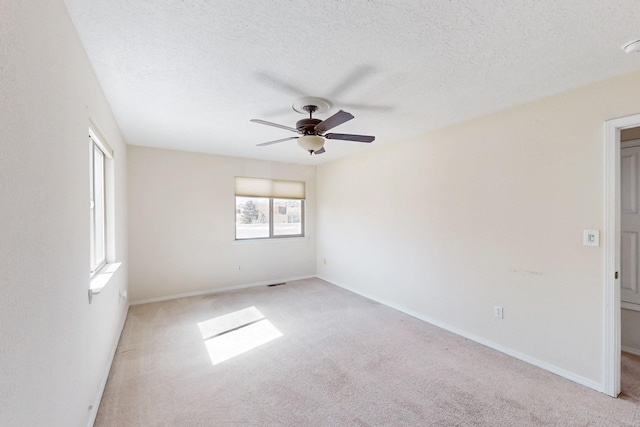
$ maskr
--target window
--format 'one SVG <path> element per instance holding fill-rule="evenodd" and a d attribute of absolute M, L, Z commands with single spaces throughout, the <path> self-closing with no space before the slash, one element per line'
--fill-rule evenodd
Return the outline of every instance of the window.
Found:
<path fill-rule="evenodd" d="M 236 240 L 268 238 L 297 237 L 304 237 L 304 212 L 305 182 L 283 181 L 264 179 L 236 177 L 235 187 L 236 201 Z"/>
<path fill-rule="evenodd" d="M 94 132 L 90 128 L 89 137 L 90 157 L 89 161 L 90 177 L 90 198 L 89 202 L 90 212 L 90 275 L 92 276 L 107 263 L 107 210 L 108 206 L 107 187 L 107 160 L 111 158 L 111 152 L 106 145 L 97 138 Z"/>

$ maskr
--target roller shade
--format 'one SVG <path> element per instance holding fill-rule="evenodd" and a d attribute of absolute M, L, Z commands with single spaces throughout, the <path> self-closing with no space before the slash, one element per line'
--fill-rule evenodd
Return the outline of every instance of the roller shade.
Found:
<path fill-rule="evenodd" d="M 305 199 L 305 182 L 266 179 L 242 177 L 235 177 L 235 195 L 245 197 L 259 197 L 272 198 L 295 199 Z"/>

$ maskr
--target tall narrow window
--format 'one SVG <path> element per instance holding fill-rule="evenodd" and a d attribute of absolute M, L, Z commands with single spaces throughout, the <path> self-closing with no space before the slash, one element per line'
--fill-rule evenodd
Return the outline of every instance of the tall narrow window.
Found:
<path fill-rule="evenodd" d="M 106 264 L 106 239 L 107 235 L 106 224 L 106 220 L 105 153 L 95 141 L 94 137 L 90 136 L 90 212 L 90 269 L 91 275 L 95 274 L 100 268 Z"/>
<path fill-rule="evenodd" d="M 304 214 L 305 182 L 300 182 L 240 177 L 236 177 L 235 183 L 236 205 L 236 240 L 268 238 L 297 237 L 304 237 Z"/>

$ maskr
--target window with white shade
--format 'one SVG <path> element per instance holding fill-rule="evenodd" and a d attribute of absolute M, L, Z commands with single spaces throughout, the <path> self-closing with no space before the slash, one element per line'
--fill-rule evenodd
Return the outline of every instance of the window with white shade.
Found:
<path fill-rule="evenodd" d="M 304 237 L 304 212 L 305 182 L 240 177 L 235 177 L 236 222 L 236 240 L 294 237 Z"/>

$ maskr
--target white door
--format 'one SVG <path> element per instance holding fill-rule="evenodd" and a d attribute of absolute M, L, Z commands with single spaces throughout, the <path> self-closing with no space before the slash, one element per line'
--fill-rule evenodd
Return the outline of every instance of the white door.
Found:
<path fill-rule="evenodd" d="M 640 310 L 639 268 L 640 264 L 639 238 L 640 230 L 640 211 L 639 207 L 640 197 L 640 141 L 634 141 L 638 145 L 621 149 L 621 228 L 621 296 L 622 302 L 637 304 Z"/>

